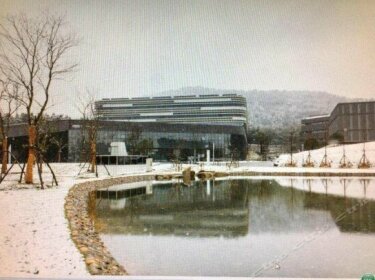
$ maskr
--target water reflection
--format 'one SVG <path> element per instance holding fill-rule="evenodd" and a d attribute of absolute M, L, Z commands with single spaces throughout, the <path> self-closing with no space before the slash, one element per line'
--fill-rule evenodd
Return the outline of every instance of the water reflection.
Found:
<path fill-rule="evenodd" d="M 271 261 L 277 256 L 287 252 L 312 232 L 316 232 L 323 227 L 329 229 L 320 240 L 315 241 L 289 256 L 280 270 L 270 270 L 263 272 L 262 276 L 295 277 L 356 277 L 373 267 L 371 261 L 375 256 L 366 249 L 375 246 L 375 180 L 369 179 L 325 178 L 321 179 L 297 178 L 279 178 L 272 180 L 243 179 L 208 181 L 196 181 L 190 188 L 180 183 L 147 184 L 130 186 L 126 185 L 99 191 L 92 197 L 96 206 L 95 215 L 96 225 L 108 247 L 113 250 L 115 257 L 126 262 L 125 266 L 132 273 L 137 274 L 223 276 L 249 276 L 265 263 Z M 334 266 L 345 267 L 334 272 Z M 128 248 L 126 254 L 120 249 L 124 247 Z M 163 259 L 158 259 L 160 254 L 165 255 Z M 163 246 L 170 248 L 167 253 Z M 308 268 L 303 265 L 310 261 Z"/>
<path fill-rule="evenodd" d="M 207 181 L 188 187 L 179 183 L 151 185 L 134 189 L 116 190 L 103 190 L 97 192 L 97 221 L 106 225 L 104 233 L 149 234 L 169 234 L 189 236 L 227 236 L 225 237 L 244 235 L 248 233 L 249 210 L 247 206 L 248 201 L 247 188 L 242 181 L 219 182 Z M 148 188 L 149 194 L 145 193 Z"/>
<path fill-rule="evenodd" d="M 218 236 L 233 237 L 246 235 L 250 231 L 256 233 L 271 231 L 278 232 L 311 230 L 324 223 L 335 224 L 335 218 L 358 203 L 359 198 L 347 196 L 348 188 L 354 180 L 340 179 L 342 195 L 337 195 L 337 189 L 332 187 L 334 183 L 331 179 L 324 179 L 314 180 L 310 179 L 298 181 L 289 178 L 289 188 L 280 187 L 281 184 L 285 185 L 285 180 L 280 182 L 273 180 L 246 180 L 212 181 L 198 182 L 190 188 L 179 183 L 154 185 L 150 183 L 146 186 L 129 189 L 101 190 L 96 192 L 96 218 L 101 225 L 105 224 L 103 233 L 148 234 L 169 234 L 191 236 Z M 373 215 L 375 210 L 375 203 L 371 200 L 355 212 L 336 222 L 336 226 L 342 231 L 375 232 L 375 220 Z M 366 199 L 366 191 L 371 181 L 367 179 L 355 181 L 357 192 L 361 192 Z"/>

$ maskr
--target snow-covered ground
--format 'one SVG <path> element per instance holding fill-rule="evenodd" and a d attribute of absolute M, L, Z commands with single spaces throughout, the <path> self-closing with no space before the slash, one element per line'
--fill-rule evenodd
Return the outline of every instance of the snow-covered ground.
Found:
<path fill-rule="evenodd" d="M 331 146 L 327 147 L 327 154 L 328 160 L 332 162 L 332 168 L 338 168 L 341 159 L 343 155 L 343 151 L 345 147 L 345 153 L 347 158 L 353 165 L 352 169 L 356 169 L 359 162 L 363 154 L 364 143 L 360 143 L 358 144 L 343 145 Z M 365 143 L 366 156 L 372 165 L 372 169 L 375 169 L 375 141 Z M 315 162 L 315 166 L 319 166 L 319 165 L 323 158 L 325 153 L 325 147 L 320 149 L 310 151 L 312 160 Z M 299 153 L 293 154 L 293 161 L 297 162 L 297 167 L 301 167 L 303 162 L 307 159 L 308 155 L 308 151 L 304 151 Z M 278 158 L 280 166 L 284 166 L 288 162 L 290 161 L 290 154 L 283 154 Z"/>
<path fill-rule="evenodd" d="M 59 186 L 41 190 L 31 186 L 17 183 L 20 169 L 15 166 L 12 172 L 0 185 L 0 204 L 1 208 L 0 223 L 0 277 L 21 276 L 29 277 L 35 275 L 47 277 L 68 276 L 89 276 L 83 259 L 71 239 L 67 221 L 64 212 L 65 197 L 71 186 L 78 182 L 95 179 L 93 175 L 83 172 L 79 177 L 77 175 L 81 167 L 76 163 L 52 164 L 58 178 Z M 146 173 L 145 165 L 129 165 L 125 166 L 108 166 L 111 175 Z M 155 164 L 153 168 L 158 172 L 174 170 L 172 164 Z M 103 167 L 99 167 L 99 178 L 109 177 Z M 45 182 L 50 184 L 51 176 L 45 167 Z M 38 182 L 37 174 L 35 174 L 35 182 Z"/>
<path fill-rule="evenodd" d="M 70 238 L 67 221 L 64 215 L 64 199 L 70 187 L 74 184 L 75 166 L 68 164 L 62 164 L 54 167 L 59 179 L 60 186 L 43 190 L 39 190 L 27 185 L 17 185 L 19 168 L 14 168 L 13 172 L 0 185 L 1 190 L 0 195 L 1 214 L 0 219 L 0 276 L 29 276 L 35 274 L 43 276 L 74 275 L 88 276 L 85 265 L 81 256 Z"/>

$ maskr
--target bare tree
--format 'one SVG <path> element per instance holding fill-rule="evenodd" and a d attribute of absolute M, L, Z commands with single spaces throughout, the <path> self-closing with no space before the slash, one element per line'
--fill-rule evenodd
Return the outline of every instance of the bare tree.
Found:
<path fill-rule="evenodd" d="M 1 173 L 5 174 L 7 170 L 8 154 L 8 134 L 11 120 L 12 116 L 16 113 L 20 105 L 18 101 L 18 86 L 13 84 L 9 81 L 0 79 L 0 137 L 2 140 L 2 160 Z"/>
<path fill-rule="evenodd" d="M 68 141 L 67 137 L 60 133 L 59 128 L 58 130 L 58 125 L 61 121 L 70 119 L 69 117 L 62 115 L 57 115 L 53 114 L 51 115 L 45 114 L 43 118 L 43 127 L 37 130 L 41 132 L 39 133 L 42 137 L 40 142 L 45 153 L 45 154 L 50 153 L 49 149 L 52 148 L 58 149 L 56 154 L 52 161 L 62 162 L 62 154 L 64 150 L 68 147 Z M 50 155 L 49 158 L 52 158 Z"/>
<path fill-rule="evenodd" d="M 95 100 L 88 90 L 85 97 L 79 99 L 78 110 L 81 114 L 82 126 L 81 134 L 83 138 L 83 147 L 84 151 L 88 151 L 88 158 L 84 159 L 84 160 L 89 162 L 89 171 L 94 173 L 96 169 L 96 148 L 97 136 L 99 125 L 99 117 L 96 113 Z M 86 136 L 87 138 L 88 141 L 86 141 Z"/>
<path fill-rule="evenodd" d="M 61 137 L 56 136 L 52 138 L 51 141 L 57 148 L 57 156 L 56 160 L 59 164 L 61 162 L 62 158 L 62 156 L 63 150 L 67 148 L 68 146 L 66 140 Z"/>
<path fill-rule="evenodd" d="M 30 184 L 33 183 L 33 165 L 35 161 L 35 152 L 36 130 L 50 101 L 52 83 L 61 78 L 75 69 L 76 64 L 68 62 L 68 55 L 72 48 L 76 46 L 78 42 L 76 38 L 72 33 L 66 32 L 64 17 L 44 14 L 37 18 L 30 18 L 22 14 L 15 16 L 9 16 L 5 19 L 4 24 L 0 24 L 0 72 L 23 92 L 21 100 L 27 114 L 29 141 L 27 165 L 25 178 L 25 182 Z"/>

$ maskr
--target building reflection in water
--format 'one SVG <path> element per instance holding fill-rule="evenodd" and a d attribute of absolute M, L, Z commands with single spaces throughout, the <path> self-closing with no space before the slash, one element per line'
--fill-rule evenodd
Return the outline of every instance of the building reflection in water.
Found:
<path fill-rule="evenodd" d="M 129 189 L 119 188 L 97 191 L 95 197 L 95 219 L 101 233 L 144 235 L 170 235 L 192 237 L 213 237 L 222 236 L 228 238 L 234 238 L 252 234 L 268 232 L 298 232 L 311 231 L 327 223 L 343 232 L 354 232 L 371 233 L 375 232 L 374 180 L 368 179 L 324 178 L 326 179 L 283 178 L 274 180 L 246 179 L 207 181 L 198 181 L 189 186 L 185 186 L 181 183 L 159 183 L 154 185 L 150 182 L 142 186 Z M 365 198 L 366 203 L 354 211 L 347 211 L 360 203 Z M 345 218 L 335 220 L 341 215 Z"/>

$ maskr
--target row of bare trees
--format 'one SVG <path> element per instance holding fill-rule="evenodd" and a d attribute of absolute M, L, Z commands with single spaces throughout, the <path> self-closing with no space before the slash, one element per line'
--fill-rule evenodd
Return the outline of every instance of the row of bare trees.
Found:
<path fill-rule="evenodd" d="M 6 170 L 6 158 L 8 153 L 7 140 L 11 116 L 16 112 L 22 111 L 26 113 L 28 129 L 28 152 L 25 179 L 25 183 L 33 185 L 33 165 L 37 163 L 40 181 L 43 186 L 41 174 L 42 163 L 44 159 L 44 153 L 47 134 L 42 124 L 45 120 L 44 115 L 50 103 L 53 86 L 57 80 L 62 79 L 76 68 L 77 64 L 68 60 L 71 51 L 78 43 L 76 36 L 67 30 L 64 17 L 47 14 L 42 14 L 36 18 L 31 18 L 22 14 L 14 16 L 8 16 L 0 24 L 0 62 L 1 98 L 0 125 L 3 155 L 2 162 L 2 171 Z"/>

